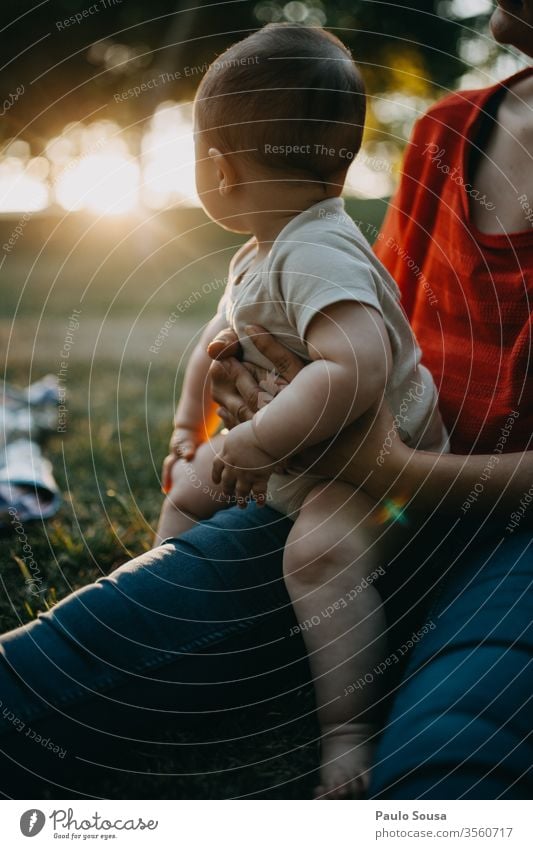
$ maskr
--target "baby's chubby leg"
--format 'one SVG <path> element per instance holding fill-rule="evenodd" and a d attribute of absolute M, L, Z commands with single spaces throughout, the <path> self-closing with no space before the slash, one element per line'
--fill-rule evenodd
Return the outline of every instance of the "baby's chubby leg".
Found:
<path fill-rule="evenodd" d="M 153 546 L 159 545 L 164 539 L 178 536 L 188 530 L 198 522 L 209 518 L 220 510 L 229 507 L 230 503 L 219 487 L 212 482 L 212 468 L 214 459 L 222 444 L 223 435 L 219 434 L 199 446 L 192 461 L 177 460 L 171 470 L 172 486 L 163 504 Z"/>
<path fill-rule="evenodd" d="M 316 791 L 316 798 L 351 798 L 361 796 L 368 781 L 373 749 L 373 725 L 379 719 L 379 695 L 377 682 L 368 683 L 361 689 L 354 685 L 383 659 L 386 653 L 386 625 L 380 597 L 373 583 L 386 562 L 386 547 L 379 540 L 373 514 L 375 502 L 346 484 L 336 481 L 320 485 L 308 495 L 287 541 L 284 557 L 284 578 L 305 641 L 315 685 L 319 721 L 322 735 L 321 784 Z M 389 547 L 395 531 L 390 527 L 386 534 Z"/>

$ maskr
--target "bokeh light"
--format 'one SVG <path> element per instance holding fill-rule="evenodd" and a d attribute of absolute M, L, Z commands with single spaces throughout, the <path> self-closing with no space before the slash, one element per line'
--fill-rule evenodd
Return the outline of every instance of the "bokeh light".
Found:
<path fill-rule="evenodd" d="M 49 188 L 46 180 L 48 175 L 49 165 L 45 157 L 31 157 L 29 144 L 20 140 L 8 140 L 4 146 L 0 158 L 0 213 L 13 212 L 34 212 L 46 209 L 49 203 Z"/>
<path fill-rule="evenodd" d="M 66 210 L 72 211 L 85 209 L 96 213 L 113 215 L 132 211 L 137 207 L 140 176 L 139 166 L 134 159 L 115 153 L 96 153 L 75 161 L 72 167 L 67 167 L 60 175 L 55 186 L 55 196 L 58 203 Z"/>
<path fill-rule="evenodd" d="M 142 140 L 142 161 L 143 175 L 142 198 L 148 207 L 158 209 L 185 202 L 189 205 L 199 205 L 195 187 L 194 170 L 194 144 L 191 108 L 168 100 L 156 109 L 149 127 Z"/>

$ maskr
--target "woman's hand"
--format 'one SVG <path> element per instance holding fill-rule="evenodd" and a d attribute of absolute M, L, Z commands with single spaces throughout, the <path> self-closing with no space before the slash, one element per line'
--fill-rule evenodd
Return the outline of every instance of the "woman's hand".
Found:
<path fill-rule="evenodd" d="M 378 501 L 400 485 L 396 482 L 402 470 L 414 452 L 402 443 L 395 430 L 392 415 L 385 401 L 383 401 L 372 406 L 365 414 L 334 438 L 311 448 L 293 458 L 291 467 L 308 470 L 328 478 L 338 477 L 355 486 L 361 486 Z M 259 407 L 260 383 L 266 377 L 267 371 L 239 361 L 240 348 L 236 334 L 229 328 L 217 336 L 215 348 L 209 348 L 209 354 L 218 356 L 211 368 L 213 398 L 219 406 L 218 413 L 228 429 L 251 419 Z M 284 382 L 289 383 L 306 363 L 276 340 L 262 327 L 254 326 L 246 329 L 256 347 L 271 362 Z"/>
<path fill-rule="evenodd" d="M 269 375 L 269 371 L 247 363 L 242 363 L 238 358 L 241 352 L 237 336 L 230 328 L 217 335 L 208 348 L 209 355 L 215 359 L 210 372 L 213 399 L 219 405 L 218 414 L 226 426 L 230 429 L 243 422 L 250 420 L 260 407 L 261 395 L 269 393 L 265 381 Z M 263 327 L 251 326 L 245 329 L 256 348 L 271 362 L 277 374 L 276 382 L 279 389 L 291 381 L 306 363 L 272 337 Z"/>

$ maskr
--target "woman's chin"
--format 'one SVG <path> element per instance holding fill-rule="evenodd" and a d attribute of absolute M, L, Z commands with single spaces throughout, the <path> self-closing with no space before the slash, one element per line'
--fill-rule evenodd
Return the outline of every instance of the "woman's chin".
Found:
<path fill-rule="evenodd" d="M 512 31 L 516 25 L 515 21 L 505 10 L 497 6 L 490 20 L 490 27 L 493 37 L 500 43 L 509 43 L 508 38 L 512 35 Z"/>
<path fill-rule="evenodd" d="M 490 28 L 493 36 L 497 43 L 511 45 L 517 48 L 529 56 L 533 56 L 533 30 L 532 26 L 521 19 L 518 15 L 506 10 L 499 5 L 495 10 L 490 20 Z M 517 5 L 517 13 L 523 7 Z"/>

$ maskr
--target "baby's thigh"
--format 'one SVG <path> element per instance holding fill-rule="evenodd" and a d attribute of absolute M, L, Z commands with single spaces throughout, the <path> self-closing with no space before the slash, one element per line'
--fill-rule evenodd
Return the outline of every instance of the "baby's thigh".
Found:
<path fill-rule="evenodd" d="M 324 482 L 313 489 L 306 498 L 289 536 L 285 551 L 286 571 L 305 570 L 312 581 L 315 572 L 323 573 L 328 564 L 340 571 L 348 571 L 352 577 L 368 577 L 369 571 L 384 563 L 400 543 L 397 531 L 380 525 L 380 509 L 375 500 L 341 481 Z"/>
<path fill-rule="evenodd" d="M 212 481 L 212 472 L 213 462 L 217 453 L 221 448 L 224 437 L 219 434 L 199 446 L 192 461 L 178 460 L 174 465 L 171 472 L 172 482 L 171 490 L 168 497 L 175 508 L 193 516 L 203 519 L 209 518 L 220 510 L 229 507 L 230 503 L 220 488 Z"/>

